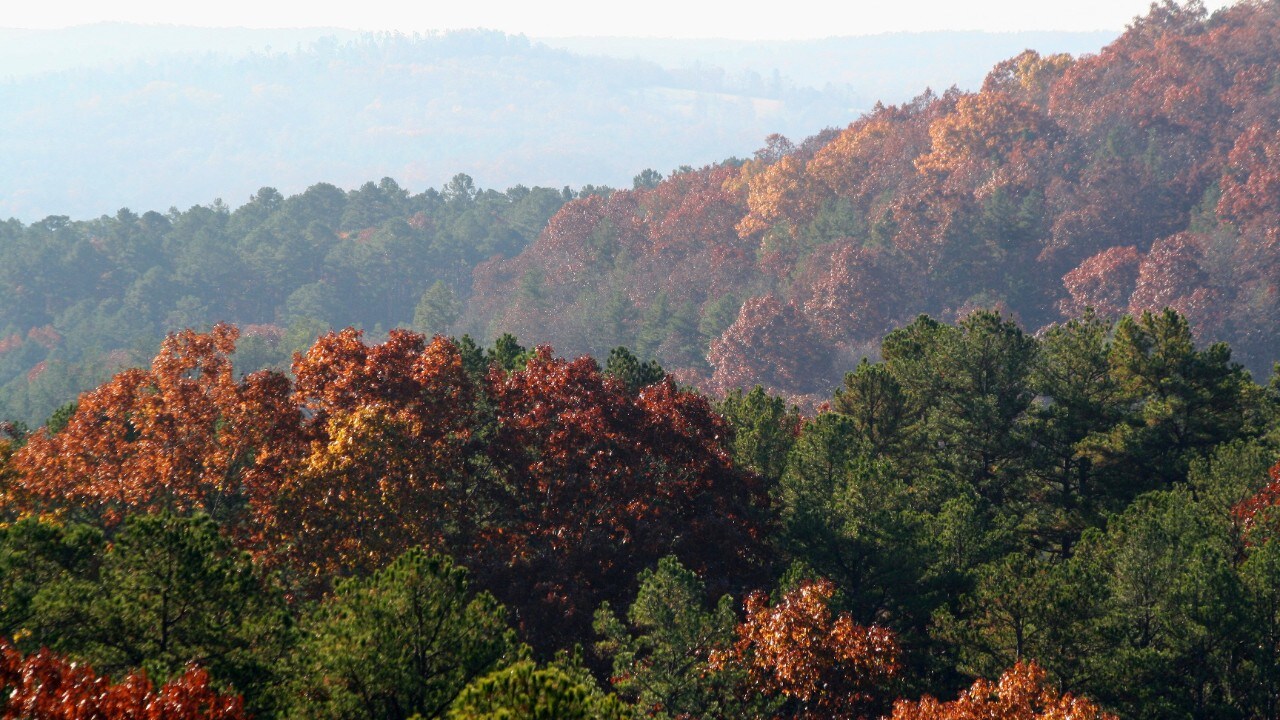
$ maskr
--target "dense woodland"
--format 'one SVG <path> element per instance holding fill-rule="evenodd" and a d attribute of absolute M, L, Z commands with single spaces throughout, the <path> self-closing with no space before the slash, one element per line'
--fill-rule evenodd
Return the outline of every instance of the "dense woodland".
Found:
<path fill-rule="evenodd" d="M 221 203 L 166 213 L 121 211 L 115 216 L 84 222 L 57 215 L 27 226 L 13 220 L 0 224 L 0 283 L 10 300 L 0 310 L 0 416 L 37 424 L 56 408 L 125 366 L 144 364 L 168 330 L 208 326 L 214 317 L 237 323 L 244 332 L 237 361 L 243 370 L 288 366 L 290 355 L 309 346 L 320 332 L 355 324 L 383 334 L 385 328 L 416 325 L 428 331 L 445 327 L 460 313 L 459 299 L 468 294 L 472 267 L 493 257 L 513 256 L 526 247 L 574 192 L 517 186 L 503 192 L 477 189 L 469 176 L 458 175 L 443 188 L 413 195 L 388 178 L 347 192 L 323 183 L 289 199 L 267 187 L 234 211 Z"/>
<path fill-rule="evenodd" d="M 637 175 L 631 189 L 479 191 L 466 179 L 415 195 L 388 179 L 346 192 L 322 183 L 288 199 L 268 187 L 234 210 L 222 204 L 78 221 L 57 215 L 29 225 L 12 220 L 0 225 L 0 286 L 11 300 L 0 316 L 0 414 L 35 425 L 74 394 L 105 380 L 110 370 L 142 362 L 166 331 L 232 321 L 263 346 L 289 335 L 284 346 L 241 361 L 244 370 L 280 366 L 324 329 L 361 326 L 379 337 L 396 324 L 491 342 L 505 333 L 552 344 L 565 354 L 602 357 L 619 344 L 659 361 L 682 381 L 716 394 L 759 383 L 811 410 L 838 385 L 845 368 L 875 353 L 881 335 L 923 313 L 951 322 L 977 307 L 1002 309 L 1032 331 L 1092 308 L 1104 317 L 1174 307 L 1191 319 L 1200 341 L 1225 340 L 1260 382 L 1280 353 L 1280 210 L 1280 76 L 1280 10 L 1275 2 L 1244 2 L 1208 17 L 1196 5 L 1161 4 L 1100 53 L 1075 58 L 1026 52 L 995 67 L 980 92 L 927 93 L 906 105 L 881 107 L 840 130 L 830 130 L 796 144 L 775 136 L 753 159 Z"/>
<path fill-rule="evenodd" d="M 719 392 L 756 383 L 791 396 L 826 396 L 852 361 L 871 354 L 881 334 L 923 312 L 951 321 L 978 307 L 1001 308 L 1033 330 L 1091 308 L 1108 317 L 1173 306 L 1192 320 L 1200 340 L 1226 340 L 1257 377 L 1264 378 L 1280 351 L 1280 12 L 1280 3 L 1242 2 L 1208 17 L 1197 5 L 1160 4 L 1100 53 L 1076 58 L 1027 52 L 995 66 L 979 92 L 927 93 L 904 105 L 878 108 L 839 131 L 828 131 L 796 144 L 777 136 L 754 158 L 677 174 L 649 187 L 582 199 L 562 209 L 536 243 L 518 257 L 478 267 L 466 318 L 491 330 L 544 339 L 566 352 L 602 354 L 620 343 L 657 358 L 682 379 Z"/>
<path fill-rule="evenodd" d="M 265 187 L 248 205 L 0 226 L 0 284 L 8 293 L 0 365 L 10 417 L 0 437 L 0 716 L 19 718 L 748 718 L 948 720 L 967 718 L 1273 718 L 1280 715 L 1280 374 L 1267 375 L 1280 331 L 1280 2 L 1246 2 L 1207 18 L 1196 6 L 1159 5 L 1097 57 L 1019 55 L 994 70 L 982 92 L 929 94 L 796 145 L 777 137 L 752 160 L 637 176 L 632 188 L 478 190 L 466 175 L 415 196 L 388 179 L 350 192 L 323 184 L 291 198 Z"/>
<path fill-rule="evenodd" d="M 505 336 L 491 348 L 394 329 L 383 343 L 367 343 L 355 329 L 326 334 L 293 360 L 291 371 L 235 372 L 236 328 L 170 335 L 148 368 L 123 371 L 28 436 L 11 426 L 2 457 L 4 524 L 0 541 L 0 676 L 14 717 L 88 717 L 67 703 L 104 703 L 101 717 L 158 717 L 123 709 L 169 697 L 182 717 L 501 717 L 503 708 L 519 717 L 586 717 L 829 718 L 1274 717 L 1280 698 L 1280 385 L 1257 386 L 1222 343 L 1198 348 L 1185 317 L 1168 310 L 1109 322 L 1090 312 L 1033 337 L 998 312 L 976 311 L 952 326 L 923 316 L 883 338 L 883 361 L 857 364 L 818 415 L 806 416 L 760 387 L 715 401 L 677 385 L 658 364 L 616 347 L 602 367 L 588 356 L 571 361 Z"/>

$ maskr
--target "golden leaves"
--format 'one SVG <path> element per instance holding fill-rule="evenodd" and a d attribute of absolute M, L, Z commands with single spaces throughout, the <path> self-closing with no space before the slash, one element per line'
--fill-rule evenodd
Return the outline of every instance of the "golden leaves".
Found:
<path fill-rule="evenodd" d="M 1115 720 L 1116 716 L 1103 711 L 1091 701 L 1058 691 L 1048 680 L 1046 672 L 1034 663 L 1019 662 L 994 683 L 980 678 L 955 701 L 943 703 L 927 695 L 918 702 L 902 701 L 896 703 L 890 720 Z"/>

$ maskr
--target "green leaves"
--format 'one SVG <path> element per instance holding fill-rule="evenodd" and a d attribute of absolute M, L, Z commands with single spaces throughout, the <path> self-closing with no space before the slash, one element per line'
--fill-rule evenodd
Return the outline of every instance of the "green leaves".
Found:
<path fill-rule="evenodd" d="M 606 602 L 596 612 L 594 628 L 603 639 L 595 645 L 600 654 L 612 660 L 612 684 L 617 691 L 655 719 L 719 717 L 737 707 L 734 685 L 737 678 L 732 670 L 714 670 L 709 663 L 712 653 L 729 651 L 733 643 L 736 618 L 732 597 L 724 596 L 711 609 L 705 606 L 706 589 L 698 576 L 670 556 L 659 561 L 656 568 L 643 571 L 638 578 L 641 585 L 635 600 L 628 610 L 625 623 L 617 617 Z"/>
<path fill-rule="evenodd" d="M 447 716 L 448 720 L 626 720 L 633 717 L 629 709 L 614 696 L 601 693 L 596 689 L 579 682 L 563 670 L 553 665 L 541 668 L 526 659 L 505 669 L 497 670 L 471 683 L 458 695 Z"/>
<path fill-rule="evenodd" d="M 296 686 L 288 716 L 298 718 L 343 718 L 400 719 L 420 714 L 424 718 L 441 718 L 462 689 L 472 680 L 516 659 L 520 651 L 505 620 L 505 611 L 489 593 L 471 594 L 465 570 L 446 558 L 411 549 L 383 570 L 365 579 L 353 579 L 339 584 L 333 596 L 320 605 L 302 626 L 303 639 L 295 656 Z"/>
<path fill-rule="evenodd" d="M 92 564 L 48 582 L 30 602 L 34 615 L 29 624 L 32 641 L 92 664 L 99 671 L 116 676 L 140 669 L 159 682 L 181 675 L 191 662 L 208 670 L 216 683 L 233 686 L 245 694 L 250 710 L 265 713 L 275 703 L 270 693 L 280 663 L 292 641 L 292 623 L 281 590 L 244 552 L 234 549 L 209 518 L 160 515 L 131 517 Z M 74 529 L 64 533 L 64 547 L 71 553 L 80 542 Z"/>

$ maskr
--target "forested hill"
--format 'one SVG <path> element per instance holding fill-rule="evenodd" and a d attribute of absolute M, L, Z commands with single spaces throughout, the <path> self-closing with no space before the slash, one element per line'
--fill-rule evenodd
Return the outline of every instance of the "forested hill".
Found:
<path fill-rule="evenodd" d="M 923 313 L 951 321 L 978 307 L 999 308 L 1033 330 L 1091 308 L 1104 316 L 1172 306 L 1191 319 L 1200 341 L 1225 340 L 1260 381 L 1280 354 L 1280 41 L 1280 5 L 1244 3 L 1208 17 L 1196 6 L 1160 5 L 1099 54 L 1073 57 L 1026 52 L 996 65 L 978 92 L 926 93 L 905 105 L 881 106 L 850 124 L 794 143 L 775 135 L 752 159 L 636 176 L 631 188 L 481 190 L 463 174 L 441 189 L 414 194 L 390 178 L 348 192 L 323 182 L 289 198 L 267 187 L 235 210 L 220 202 L 162 213 L 126 211 L 85 222 L 58 215 L 30 224 L 0 223 L 0 285 L 9 301 L 0 312 L 0 416 L 35 423 L 118 367 L 139 363 L 165 332 L 227 320 L 244 328 L 239 367 L 281 366 L 322 329 L 355 325 L 376 332 L 398 325 L 490 341 L 504 334 L 600 357 L 622 344 L 700 388 L 717 392 L 759 384 L 795 399 L 820 402 L 860 356 L 876 355 L 881 334 Z M 348 69 L 352 57 L 387 61 L 422 49 L 411 40 L 317 49 Z M 520 47 L 523 40 L 483 35 L 439 40 L 476 45 L 476 58 L 495 58 L 484 46 Z M 311 155 L 317 163 L 341 148 L 329 146 Z M 540 57 L 567 59 L 543 47 Z"/>
<path fill-rule="evenodd" d="M 794 144 L 778 136 L 746 163 L 731 162 L 680 173 L 644 188 L 577 200 L 561 210 L 537 242 L 518 257 L 480 267 L 465 316 L 470 325 L 550 340 L 563 351 L 601 353 L 620 343 L 657 358 L 682 377 L 718 391 L 758 383 L 793 396 L 827 393 L 857 356 L 874 352 L 880 333 L 923 312 L 951 320 L 976 307 L 1000 308 L 1034 329 L 1091 308 L 1106 316 L 1172 306 L 1191 318 L 1201 340 L 1226 340 L 1261 379 L 1280 351 L 1280 3 L 1239 3 L 1210 17 L 1197 5 L 1160 4 L 1100 53 L 1076 58 L 1027 52 L 994 66 L 979 92 L 925 93 L 907 105 L 879 107 L 840 131 L 829 131 Z"/>
<path fill-rule="evenodd" d="M 13 220 L 0 224 L 0 285 L 7 300 L 0 309 L 0 417 L 36 424 L 117 369 L 143 363 L 166 332 L 225 320 L 241 324 L 244 334 L 236 364 L 243 370 L 287 365 L 292 352 L 308 346 L 321 331 L 354 324 L 376 331 L 402 325 L 435 332 L 449 327 L 458 314 L 476 262 L 519 253 L 573 193 L 568 189 L 514 187 L 502 192 L 476 188 L 470 176 L 458 175 L 441 189 L 412 194 L 389 178 L 347 192 L 322 182 L 291 198 L 265 187 L 235 211 L 220 203 L 161 214 L 124 211 L 87 222 L 56 215 L 28 226 Z"/>

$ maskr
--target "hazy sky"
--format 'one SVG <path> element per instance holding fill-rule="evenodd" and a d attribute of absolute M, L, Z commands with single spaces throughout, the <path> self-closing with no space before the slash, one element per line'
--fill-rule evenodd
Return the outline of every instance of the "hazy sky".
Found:
<path fill-rule="evenodd" d="M 793 39 L 913 30 L 1120 30 L 1135 16 L 1147 12 L 1149 0 L 973 0 L 964 3 L 953 0 L 791 0 L 787 2 L 752 0 L 643 0 L 639 2 L 609 2 L 577 0 L 409 0 L 313 0 L 306 2 L 271 0 L 220 0 L 216 2 L 187 2 L 171 0 L 43 0 L 10 4 L 0 21 L 6 27 L 51 28 L 107 21 L 213 26 L 274 27 L 340 27 L 364 30 L 396 30 L 406 32 L 481 27 L 535 36 L 613 35 L 663 37 L 719 37 L 743 39 Z M 1231 4 L 1226 0 L 1206 0 L 1209 10 Z"/>

